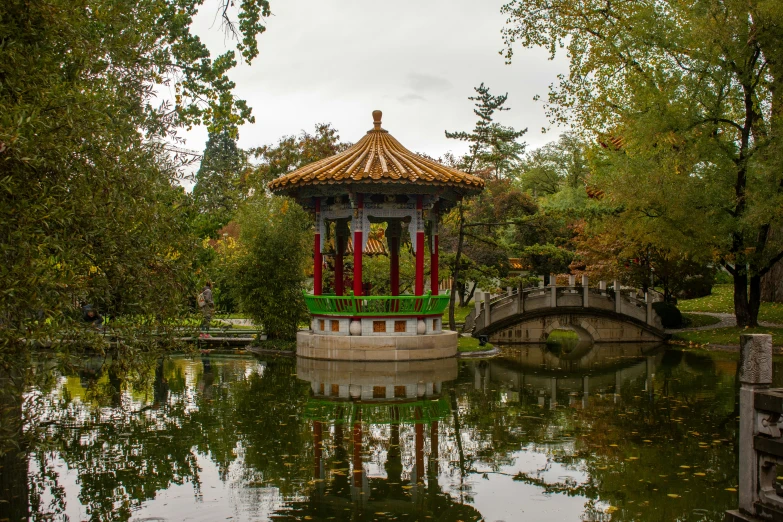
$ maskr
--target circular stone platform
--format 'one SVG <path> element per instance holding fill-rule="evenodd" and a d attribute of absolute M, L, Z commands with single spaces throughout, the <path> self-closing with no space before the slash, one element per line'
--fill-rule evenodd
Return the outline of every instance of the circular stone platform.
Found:
<path fill-rule="evenodd" d="M 297 335 L 297 356 L 316 359 L 359 361 L 399 361 L 441 359 L 457 356 L 458 332 L 448 331 L 426 335 L 404 336 L 343 336 L 315 334 L 311 331 L 300 331 Z"/>

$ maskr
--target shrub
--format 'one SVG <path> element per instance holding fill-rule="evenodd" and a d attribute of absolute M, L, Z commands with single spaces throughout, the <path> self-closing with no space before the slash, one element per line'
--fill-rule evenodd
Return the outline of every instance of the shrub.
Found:
<path fill-rule="evenodd" d="M 680 311 L 673 303 L 657 302 L 653 304 L 653 308 L 660 318 L 664 328 L 679 328 L 683 326 L 683 319 Z"/>
<path fill-rule="evenodd" d="M 256 324 L 262 324 L 269 340 L 295 340 L 299 322 L 308 322 L 309 318 L 303 296 L 307 281 L 306 270 L 311 263 L 312 221 L 302 208 L 289 199 L 258 194 L 249 200 L 239 214 L 240 233 L 239 252 L 232 266 L 235 289 L 242 311 L 248 314 Z"/>

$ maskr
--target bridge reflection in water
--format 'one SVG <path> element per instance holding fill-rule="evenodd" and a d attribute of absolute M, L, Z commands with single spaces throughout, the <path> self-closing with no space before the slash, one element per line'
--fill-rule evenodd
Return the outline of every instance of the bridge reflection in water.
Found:
<path fill-rule="evenodd" d="M 594 345 L 588 342 L 579 342 L 571 350 L 564 350 L 562 345 L 555 344 L 506 347 L 504 357 L 484 361 L 474 366 L 474 387 L 485 390 L 490 381 L 504 384 L 507 389 L 530 396 L 535 396 L 540 406 L 554 408 L 560 405 L 588 407 L 591 394 L 603 399 L 607 395 L 612 395 L 616 403 L 624 383 L 644 378 L 644 391 L 651 399 L 654 394 L 654 381 L 655 371 L 663 359 L 666 345 L 615 343 L 605 343 Z"/>

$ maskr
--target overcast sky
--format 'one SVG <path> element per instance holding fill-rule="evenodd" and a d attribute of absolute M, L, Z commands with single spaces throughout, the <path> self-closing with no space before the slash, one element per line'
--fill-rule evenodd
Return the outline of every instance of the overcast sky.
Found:
<path fill-rule="evenodd" d="M 499 13 L 503 0 L 271 0 L 272 16 L 266 20 L 267 31 L 259 38 L 260 53 L 250 66 L 241 64 L 231 72 L 237 95 L 250 103 L 257 123 L 240 128 L 240 146 L 244 148 L 277 142 L 281 136 L 313 130 L 315 123 L 330 122 L 344 141 L 356 142 L 372 125 L 371 110 L 383 110 L 383 124 L 406 148 L 436 157 L 446 152 L 465 153 L 465 144 L 445 138 L 444 131 L 471 130 L 476 120 L 469 96 L 474 94 L 473 88 L 483 82 L 496 94 L 509 93 L 506 105 L 512 109 L 499 116 L 499 122 L 518 128 L 529 128 L 525 140 L 533 149 L 557 138 L 562 129 L 554 128 L 542 135 L 541 128 L 548 125 L 541 102 L 532 100 L 537 93 L 545 97 L 548 85 L 568 67 L 564 59 L 549 62 L 546 51 L 516 49 L 513 65 L 506 65 L 498 52 L 502 49 L 501 31 L 505 18 Z M 215 54 L 223 52 L 228 43 L 214 18 L 214 3 L 207 2 L 195 22 L 195 30 Z M 201 151 L 206 141 L 206 129 L 198 128 L 182 133 L 188 148 Z"/>

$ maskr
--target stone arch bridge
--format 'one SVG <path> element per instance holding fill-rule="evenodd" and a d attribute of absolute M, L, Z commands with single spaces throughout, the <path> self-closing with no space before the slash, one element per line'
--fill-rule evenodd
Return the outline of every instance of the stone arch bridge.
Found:
<path fill-rule="evenodd" d="M 475 337 L 486 335 L 492 343 L 544 343 L 553 330 L 562 329 L 575 331 L 581 340 L 597 343 L 610 342 L 658 342 L 669 337 L 665 332 L 660 319 L 652 306 L 653 300 L 660 300 L 660 296 L 641 293 L 634 289 L 622 289 L 616 280 L 610 289 L 603 280 L 597 288 L 590 288 L 586 277 L 582 277 L 582 285 L 576 285 L 572 275 L 568 286 L 558 286 L 554 284 L 532 288 L 508 289 L 505 294 L 494 296 L 485 293 L 482 299 L 477 299 L 475 307 L 466 318 L 464 329 Z"/>

